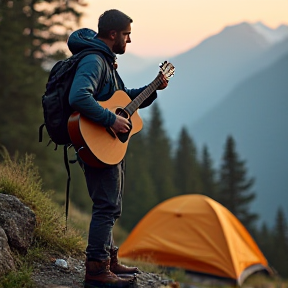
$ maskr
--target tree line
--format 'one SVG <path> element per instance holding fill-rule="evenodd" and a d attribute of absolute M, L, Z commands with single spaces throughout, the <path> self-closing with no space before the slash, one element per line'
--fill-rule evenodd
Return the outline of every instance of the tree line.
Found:
<path fill-rule="evenodd" d="M 126 157 L 126 176 L 123 206 L 123 214 L 119 221 L 126 230 L 130 231 L 146 213 L 159 203 L 172 197 L 185 194 L 203 194 L 220 203 L 236 216 L 254 238 L 271 265 L 282 277 L 288 277 L 288 249 L 288 226 L 283 209 L 279 207 L 273 227 L 269 227 L 264 221 L 259 227 L 257 220 L 261 220 L 260 216 L 251 210 L 250 206 L 257 194 L 253 189 L 255 179 L 248 175 L 247 163 L 242 159 L 237 151 L 236 142 L 232 135 L 228 135 L 223 141 L 223 152 L 220 167 L 215 168 L 207 145 L 203 146 L 199 151 L 185 126 L 180 132 L 175 144 L 173 146 L 164 128 L 159 107 L 156 102 L 152 104 L 150 118 L 146 124 L 145 129 L 131 139 Z"/>
<path fill-rule="evenodd" d="M 160 202 L 175 196 L 185 194 L 204 194 L 219 202 L 231 211 L 251 233 L 269 261 L 283 277 L 288 277 L 288 252 L 287 223 L 283 210 L 279 207 L 273 227 L 268 227 L 264 222 L 260 228 L 256 225 L 259 215 L 250 210 L 250 206 L 256 195 L 253 189 L 254 178 L 248 175 L 246 165 L 237 152 L 236 142 L 232 135 L 228 135 L 224 146 L 221 166 L 215 169 L 207 145 L 198 150 L 186 127 L 182 129 L 175 145 L 172 145 L 171 140 L 163 127 L 161 112 L 156 101 L 151 107 L 151 116 L 145 125 L 145 129 L 131 139 L 125 159 L 127 169 L 126 174 L 123 208 L 123 214 L 119 223 L 128 233 L 148 211 Z M 0 144 L 6 147 L 11 154 L 33 154 L 43 180 L 44 189 L 51 189 L 55 191 L 54 198 L 58 203 L 64 203 L 67 174 L 65 170 L 62 147 L 56 151 L 51 147 L 45 147 L 49 137 L 45 137 L 42 144 L 38 144 L 38 129 L 43 121 L 41 99 L 48 77 L 48 71 L 42 68 L 49 61 L 65 57 L 64 52 L 57 49 L 53 52 L 54 44 L 66 40 L 68 35 L 82 15 L 77 10 L 82 1 L 34 0 L 0 0 L 0 105 Z M 72 187 L 71 200 L 83 211 L 90 211 L 91 203 L 87 192 L 83 174 L 78 165 L 71 166 L 72 174 Z M 70 159 L 76 156 L 71 148 Z M 70 21 L 58 20 L 66 18 Z M 65 29 L 55 29 L 60 26 Z"/>

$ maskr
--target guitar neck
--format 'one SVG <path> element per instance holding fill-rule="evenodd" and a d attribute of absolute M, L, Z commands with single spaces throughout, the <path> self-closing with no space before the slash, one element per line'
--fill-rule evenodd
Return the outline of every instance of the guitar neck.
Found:
<path fill-rule="evenodd" d="M 148 97 L 156 90 L 161 83 L 162 82 L 159 76 L 159 74 L 140 94 L 124 108 L 127 113 L 131 116 L 133 115 L 133 114 Z"/>

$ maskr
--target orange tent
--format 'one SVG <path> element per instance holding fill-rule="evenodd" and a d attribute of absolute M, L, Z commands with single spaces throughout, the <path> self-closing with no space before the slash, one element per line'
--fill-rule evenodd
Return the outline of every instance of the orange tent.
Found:
<path fill-rule="evenodd" d="M 258 270 L 265 270 L 270 271 L 266 260 L 262 253 L 248 232 L 235 216 L 219 203 L 206 196 L 193 194 L 175 197 L 165 201 L 155 207 L 141 220 L 121 246 L 119 250 L 119 256 L 134 259 L 148 259 L 156 264 L 168 267 L 176 267 L 188 270 L 227 278 L 234 279 L 237 284 L 241 285 L 248 276 Z"/>

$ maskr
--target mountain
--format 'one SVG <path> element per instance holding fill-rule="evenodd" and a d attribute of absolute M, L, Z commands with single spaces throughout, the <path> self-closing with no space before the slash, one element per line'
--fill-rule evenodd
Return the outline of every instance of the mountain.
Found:
<path fill-rule="evenodd" d="M 280 25 L 279 27 L 275 29 L 270 29 L 272 28 L 268 27 L 262 23 L 260 22 L 256 22 L 258 23 L 252 24 L 252 26 L 256 31 L 258 33 L 262 35 L 268 41 L 273 44 L 279 42 L 283 41 L 286 38 L 288 38 L 288 26 L 284 25 Z"/>
<path fill-rule="evenodd" d="M 288 180 L 287 176 L 288 166 L 288 132 L 287 128 L 288 120 L 288 53 L 273 64 L 262 71 L 257 73 L 253 76 L 237 85 L 223 100 L 200 120 L 190 127 L 190 131 L 196 143 L 201 147 L 204 143 L 208 146 L 213 159 L 218 167 L 220 163 L 223 152 L 225 142 L 228 135 L 232 135 L 237 144 L 236 148 L 241 158 L 247 160 L 246 165 L 249 175 L 256 178 L 256 183 L 254 187 L 257 195 L 256 199 L 253 203 L 251 208 L 262 216 L 260 218 L 270 225 L 274 222 L 277 208 L 281 205 L 284 210 L 286 215 L 288 215 Z"/>
<path fill-rule="evenodd" d="M 241 81 L 266 67 L 287 51 L 288 45 L 288 38 L 286 42 L 271 42 L 266 34 L 259 32 L 260 23 L 258 23 L 258 33 L 255 24 L 242 23 L 237 25 L 227 27 L 219 33 L 208 38 L 192 49 L 171 59 L 176 68 L 175 76 L 170 82 L 168 89 L 159 92 L 159 97 L 158 102 L 162 112 L 166 129 L 170 131 L 171 137 L 175 138 L 183 125 L 188 126 L 193 124 L 216 105 Z M 148 83 L 157 75 L 158 71 L 157 63 L 167 59 L 153 59 L 155 64 L 151 65 L 145 66 L 141 58 L 131 58 L 131 55 L 119 56 L 119 72 L 127 87 L 135 87 L 144 85 Z M 143 69 L 136 72 L 132 68 L 126 69 L 125 59 L 132 65 L 139 67 L 143 65 Z M 271 35 L 279 30 L 285 30 L 288 26 L 284 26 L 274 30 L 267 27 Z M 149 115 L 149 109 L 140 112 L 142 116 Z M 267 26 L 261 24 L 262 30 Z"/>

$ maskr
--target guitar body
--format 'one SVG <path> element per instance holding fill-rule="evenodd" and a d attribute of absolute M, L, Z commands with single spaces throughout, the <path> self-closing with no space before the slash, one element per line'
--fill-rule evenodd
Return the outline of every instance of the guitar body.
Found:
<path fill-rule="evenodd" d="M 68 122 L 68 129 L 71 140 L 81 160 L 90 166 L 99 168 L 117 164 L 123 159 L 126 153 L 129 141 L 131 137 L 142 129 L 143 125 L 142 119 L 140 117 L 137 110 L 131 116 L 123 109 L 132 101 L 124 91 L 117 90 L 108 101 L 101 101 L 97 102 L 103 107 L 108 109 L 115 114 L 120 114 L 129 120 L 132 126 L 131 130 L 127 133 L 121 133 L 117 134 L 110 128 L 106 129 L 106 128 L 92 121 L 76 112 L 71 115 Z"/>

